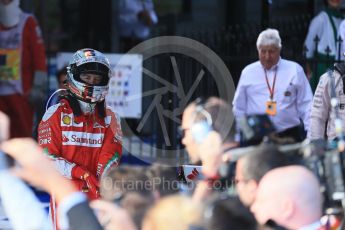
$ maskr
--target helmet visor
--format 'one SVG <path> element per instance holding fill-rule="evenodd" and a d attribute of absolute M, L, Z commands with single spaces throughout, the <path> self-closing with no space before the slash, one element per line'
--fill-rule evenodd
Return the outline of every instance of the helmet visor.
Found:
<path fill-rule="evenodd" d="M 109 80 L 109 71 L 110 71 L 108 67 L 100 63 L 94 62 L 89 62 L 91 63 L 86 63 L 77 67 L 77 71 L 78 73 L 77 75 L 79 79 L 76 79 L 81 82 L 83 81 L 80 78 L 80 74 L 88 74 L 86 73 L 92 74 L 96 74 L 102 76 L 102 80 L 97 84 L 96 85 L 100 86 L 104 86 L 108 84 Z"/>

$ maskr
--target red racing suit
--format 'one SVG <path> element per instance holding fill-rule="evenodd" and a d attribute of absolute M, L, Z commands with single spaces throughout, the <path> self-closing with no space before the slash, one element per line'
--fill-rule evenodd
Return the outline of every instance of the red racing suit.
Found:
<path fill-rule="evenodd" d="M 0 23 L 0 110 L 7 114 L 11 118 L 10 131 L 10 137 L 32 137 L 33 115 L 34 113 L 33 106 L 29 104 L 28 95 L 33 86 L 34 75 L 39 72 L 47 73 L 45 49 L 40 29 L 34 16 L 26 13 L 21 13 L 18 25 L 10 28 L 4 28 Z"/>
<path fill-rule="evenodd" d="M 48 109 L 43 117 L 38 129 L 38 142 L 44 148 L 45 152 L 53 161 L 58 171 L 67 178 L 73 179 L 80 191 L 84 184 L 83 181 L 72 177 L 72 169 L 77 166 L 81 166 L 99 179 L 102 174 L 111 166 L 119 164 L 122 153 L 122 133 L 118 116 L 112 111 L 110 107 L 106 107 L 106 115 L 103 119 L 98 115 L 97 106 L 95 112 L 89 115 L 74 116 L 72 109 L 69 103 L 66 99 L 62 99 L 59 104 L 52 106 Z M 89 198 L 96 198 L 95 194 L 88 194 Z"/>

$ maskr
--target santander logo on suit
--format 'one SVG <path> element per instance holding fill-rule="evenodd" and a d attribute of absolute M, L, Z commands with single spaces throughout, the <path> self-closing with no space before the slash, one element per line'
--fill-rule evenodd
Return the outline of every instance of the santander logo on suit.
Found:
<path fill-rule="evenodd" d="M 79 146 L 96 147 L 101 147 L 103 142 L 104 136 L 104 134 L 100 133 L 87 133 L 83 132 L 67 131 L 62 131 L 62 144 L 65 145 L 75 145 Z"/>

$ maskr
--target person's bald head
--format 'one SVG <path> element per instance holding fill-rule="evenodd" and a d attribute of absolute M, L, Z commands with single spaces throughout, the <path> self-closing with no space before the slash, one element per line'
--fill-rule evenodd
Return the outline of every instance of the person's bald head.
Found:
<path fill-rule="evenodd" d="M 256 217 L 258 222 L 262 224 L 266 223 L 270 219 L 274 221 L 278 224 L 288 228 L 295 229 L 311 224 L 320 219 L 322 212 L 322 197 L 318 180 L 308 169 L 302 166 L 288 166 L 275 169 L 268 172 L 261 180 L 258 188 L 255 201 L 251 208 Z"/>

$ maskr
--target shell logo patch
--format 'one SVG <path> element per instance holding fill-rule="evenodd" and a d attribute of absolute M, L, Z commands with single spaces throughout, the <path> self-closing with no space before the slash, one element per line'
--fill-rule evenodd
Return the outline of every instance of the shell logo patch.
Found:
<path fill-rule="evenodd" d="M 71 123 L 71 117 L 67 115 L 64 115 L 62 118 L 63 123 L 66 125 L 70 125 Z"/>

